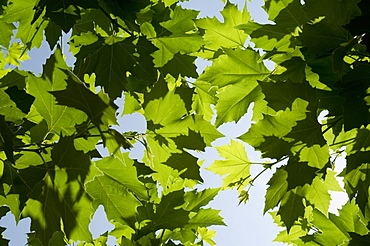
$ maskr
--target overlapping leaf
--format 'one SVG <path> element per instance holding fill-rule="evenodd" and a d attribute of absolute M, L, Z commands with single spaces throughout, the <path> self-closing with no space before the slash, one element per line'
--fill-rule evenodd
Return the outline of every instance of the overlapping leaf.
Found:
<path fill-rule="evenodd" d="M 339 212 L 339 216 L 331 214 L 329 218 L 324 215 L 324 214 L 317 210 L 313 210 L 313 224 L 320 229 L 320 233 L 314 235 L 311 241 L 322 244 L 327 245 L 339 245 L 345 242 L 350 240 L 349 232 L 354 232 L 363 235 L 367 234 L 368 230 L 364 223 L 365 220 L 358 207 L 354 202 L 348 202 Z"/>
<path fill-rule="evenodd" d="M 152 43 L 160 50 L 158 50 L 151 54 L 154 58 L 154 63 L 156 67 L 161 67 L 163 66 L 174 57 L 175 54 L 179 53 L 194 53 L 198 51 L 204 43 L 204 42 L 201 36 L 194 34 L 190 34 L 188 35 L 174 35 L 170 36 L 158 37 L 151 39 Z"/>
<path fill-rule="evenodd" d="M 113 98 L 120 97 L 123 91 L 128 91 L 128 77 L 127 72 L 130 72 L 135 78 L 139 79 L 143 78 L 146 85 L 148 85 L 156 80 L 148 81 L 144 79 L 149 78 L 153 79 L 153 66 L 150 62 L 144 63 L 145 59 L 133 55 L 138 52 L 136 48 L 147 47 L 144 45 L 140 46 L 136 46 L 132 43 L 134 39 L 128 38 L 121 41 L 112 39 L 100 40 L 89 45 L 83 46 L 76 56 L 77 60 L 74 71 L 81 77 L 82 77 L 86 74 L 96 73 L 96 84 L 104 87 L 105 91 Z"/>
<path fill-rule="evenodd" d="M 237 6 L 229 2 L 228 1 L 221 13 L 224 19 L 221 23 L 216 17 L 210 18 L 209 17 L 197 20 L 196 22 L 197 26 L 205 30 L 204 39 L 211 42 L 205 46 L 211 50 L 216 50 L 222 47 L 230 48 L 233 47 L 243 47 L 248 35 L 244 34 L 242 31 L 235 29 L 235 26 L 248 22 L 250 20 L 250 16 L 245 6 L 240 12 L 237 7 Z"/>
<path fill-rule="evenodd" d="M 61 231 L 63 227 L 67 237 L 73 240 L 82 240 L 91 241 L 92 238 L 88 228 L 90 221 L 90 217 L 93 211 L 90 205 L 91 199 L 84 191 L 83 181 L 91 180 L 98 172 L 90 163 L 90 158 L 81 152 L 76 150 L 73 145 L 73 137 L 67 137 L 60 140 L 58 144 L 53 148 L 51 156 L 53 161 L 47 169 L 47 173 L 43 180 L 38 183 L 29 195 L 30 199 L 27 202 L 27 206 L 23 211 L 25 216 L 30 216 L 32 220 L 31 228 L 36 231 L 37 237 L 46 245 L 55 231 Z M 73 155 L 66 155 L 66 152 Z"/>
<path fill-rule="evenodd" d="M 66 73 L 60 69 L 67 68 L 60 53 L 56 51 L 55 57 L 51 57 L 46 64 L 45 67 L 50 66 L 51 71 L 48 72 L 52 74 L 45 73 L 44 77 L 36 77 L 30 74 L 28 85 L 28 93 L 35 97 L 34 105 L 37 111 L 44 119 L 47 126 L 42 129 L 42 133 L 37 139 L 41 141 L 51 132 L 59 135 L 61 133 L 65 135 L 70 135 L 74 132 L 76 124 L 79 124 L 86 120 L 86 114 L 71 107 L 56 105 L 56 101 L 54 97 L 50 92 L 64 89 L 66 85 L 65 78 L 66 80 Z M 40 130 L 40 125 L 36 127 Z"/>

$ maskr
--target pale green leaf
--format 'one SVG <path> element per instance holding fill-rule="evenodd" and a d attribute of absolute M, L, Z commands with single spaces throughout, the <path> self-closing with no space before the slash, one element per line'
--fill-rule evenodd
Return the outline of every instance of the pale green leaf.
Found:
<path fill-rule="evenodd" d="M 257 83 L 248 83 L 244 84 L 236 84 L 226 88 L 217 94 L 218 100 L 215 108 L 217 112 L 216 123 L 215 121 L 216 128 L 224 123 L 231 122 L 233 121 L 238 122 L 242 116 L 246 113 L 251 103 L 259 101 L 263 99 L 263 95 L 261 89 Z"/>
<path fill-rule="evenodd" d="M 212 119 L 213 115 L 213 111 L 211 105 L 215 105 L 217 101 L 216 94 L 217 89 L 216 87 L 212 87 L 211 84 L 203 81 L 198 80 L 194 84 L 195 88 L 195 92 L 193 101 L 193 105 L 192 107 L 198 114 L 203 115 L 204 119 L 208 121 Z"/>
<path fill-rule="evenodd" d="M 215 225 L 227 225 L 223 222 L 223 218 L 219 215 L 220 211 L 221 210 L 216 210 L 209 208 L 207 209 L 200 209 L 196 214 L 196 215 L 189 220 L 189 224 L 187 227 L 195 228 L 200 227 L 207 227 Z"/>
<path fill-rule="evenodd" d="M 327 216 L 328 215 L 328 211 L 331 199 L 330 194 L 327 192 L 330 190 L 337 191 L 341 191 L 341 189 L 338 182 L 335 178 L 334 176 L 334 172 L 330 171 L 327 175 L 325 180 L 322 179 L 316 176 L 311 185 L 305 185 L 303 189 L 305 190 L 304 192 L 307 199 L 310 203 L 311 204 L 313 204 L 315 208 L 319 210 Z"/>
<path fill-rule="evenodd" d="M 204 43 L 202 37 L 197 35 L 192 35 L 188 35 L 176 36 L 171 36 L 159 37 L 151 39 L 152 43 L 160 50 L 158 50 L 151 54 L 154 59 L 154 63 L 156 67 L 160 67 L 164 66 L 167 62 L 173 58 L 175 54 L 179 52 L 182 53 L 193 53 L 199 50 Z"/>
<path fill-rule="evenodd" d="M 329 150 L 329 146 L 325 145 L 321 147 L 317 144 L 314 145 L 309 147 L 307 147 L 307 146 L 302 149 L 300 153 L 300 160 L 304 162 L 308 162 L 308 166 L 314 167 L 320 169 L 324 167 L 327 164 L 330 157 Z"/>
<path fill-rule="evenodd" d="M 143 199 L 148 199 L 147 191 L 143 184 L 137 179 L 137 174 L 136 169 L 133 165 L 134 161 L 128 157 L 128 153 L 122 153 L 122 158 L 118 158 L 113 156 L 106 157 L 96 162 L 96 166 L 108 177 L 120 184 L 124 186 L 128 190 L 134 193 L 138 198 Z"/>
<path fill-rule="evenodd" d="M 231 141 L 230 145 L 226 145 L 216 148 L 219 153 L 221 157 L 225 158 L 225 160 L 215 160 L 213 164 L 207 169 L 223 177 L 223 187 L 228 188 L 234 187 L 238 187 L 238 189 L 241 189 L 247 185 L 250 178 L 250 171 L 251 163 L 248 158 L 246 152 L 244 145 L 242 143 L 232 140 Z"/>
<path fill-rule="evenodd" d="M 225 48 L 238 47 L 243 46 L 248 36 L 243 31 L 233 28 L 236 26 L 247 22 L 250 20 L 250 16 L 247 10 L 245 5 L 242 11 L 238 10 L 237 6 L 229 2 L 228 1 L 221 13 L 225 21 L 221 22 L 215 17 L 209 18 L 210 17 L 199 19 L 196 22 L 197 26 L 205 30 L 204 39 L 211 42 L 205 46 L 209 47 L 208 48 L 217 50 L 220 47 L 227 47 Z"/>
<path fill-rule="evenodd" d="M 5 58 L 5 62 L 10 65 L 21 66 L 20 62 L 22 62 L 25 60 L 30 59 L 30 58 L 27 53 L 24 53 L 23 55 L 23 50 L 25 49 L 24 45 L 21 44 L 17 42 L 13 42 L 9 48 L 7 50 L 7 54 Z"/>
<path fill-rule="evenodd" d="M 248 49 L 243 50 L 239 49 L 228 49 L 224 48 L 225 55 L 220 56 L 219 58 L 215 60 L 211 67 L 207 67 L 205 71 L 199 78 L 199 80 L 205 81 L 215 86 L 222 87 L 233 84 L 249 85 L 251 87 L 257 87 L 257 80 L 263 80 L 270 74 L 269 70 L 265 67 L 263 63 L 257 62 L 255 61 L 259 60 L 259 56 L 258 52 Z"/>

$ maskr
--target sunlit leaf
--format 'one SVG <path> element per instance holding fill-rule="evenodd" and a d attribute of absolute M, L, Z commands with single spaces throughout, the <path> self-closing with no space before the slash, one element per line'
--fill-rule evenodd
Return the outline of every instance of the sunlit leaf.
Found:
<path fill-rule="evenodd" d="M 221 157 L 225 158 L 225 160 L 215 160 L 214 162 L 208 169 L 218 174 L 223 177 L 223 187 L 235 187 L 242 188 L 247 185 L 250 178 L 250 168 L 252 163 L 249 160 L 246 153 L 244 145 L 242 143 L 232 140 L 230 145 L 225 145 L 220 147 L 216 147 Z"/>

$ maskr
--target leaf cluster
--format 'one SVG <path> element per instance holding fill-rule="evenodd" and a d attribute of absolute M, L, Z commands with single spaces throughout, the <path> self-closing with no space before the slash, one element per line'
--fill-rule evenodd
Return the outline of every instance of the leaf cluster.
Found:
<path fill-rule="evenodd" d="M 202 181 L 196 156 L 190 155 L 189 150 L 202 151 L 217 138 L 222 136 L 202 114 L 195 111 L 192 100 L 196 95 L 195 88 L 189 80 L 197 77 L 194 53 L 199 51 L 205 42 L 195 24 L 197 11 L 184 9 L 172 1 L 115 1 L 111 0 L 67 1 L 35 1 L 14 0 L 3 3 L 1 22 L 3 31 L 0 44 L 6 51 L 0 60 L 2 66 L 0 83 L 1 103 L 0 109 L 1 161 L 1 205 L 8 207 L 18 220 L 29 216 L 32 221 L 28 245 L 61 245 L 80 241 L 82 245 L 106 245 L 108 235 L 115 236 L 119 245 L 176 245 L 202 245 L 204 241 L 212 242 L 213 232 L 207 228 L 212 225 L 224 225 L 218 210 L 204 208 L 221 189 L 206 189 L 199 191 L 192 187 Z M 44 65 L 42 75 L 18 69 L 30 50 L 38 47 L 46 40 L 52 52 Z M 119 108 L 115 102 L 116 98 L 124 98 L 123 114 L 139 112 L 145 117 L 148 129 L 144 132 L 119 132 Z M 93 241 L 88 225 L 98 205 L 103 205 L 109 220 L 116 228 Z M 62 50 L 64 34 L 71 31 L 72 35 L 69 41 L 71 51 L 76 59 L 73 67 L 67 67 Z M 135 143 L 145 147 L 144 159 L 135 159 L 128 156 Z M 101 155 L 103 147 L 108 154 Z"/>
<path fill-rule="evenodd" d="M 62 245 L 79 241 L 81 245 L 105 245 L 108 235 L 116 237 L 118 245 L 202 245 L 206 242 L 214 246 L 212 225 L 225 225 L 217 210 L 205 207 L 222 189 L 237 188 L 241 202 L 246 202 L 255 181 L 265 171 L 273 171 L 266 194 L 264 212 L 270 211 L 277 224 L 286 228 L 275 240 L 297 245 L 367 245 L 369 229 L 369 140 L 369 52 L 368 2 L 364 0 L 265 0 L 265 9 L 274 24 L 261 24 L 253 22 L 245 6 L 241 10 L 227 0 L 221 13 L 223 21 L 213 17 L 197 18 L 198 11 L 185 9 L 175 0 L 90 0 L 86 1 L 54 0 L 1 0 L 0 45 L 4 51 L 0 53 L 0 101 L 1 217 L 10 209 L 17 220 L 27 216 L 32 219 L 28 245 Z M 239 121 L 251 108 L 253 124 L 247 131 L 229 144 L 217 148 L 222 159 L 214 162 L 208 169 L 223 177 L 223 187 L 198 191 L 194 186 L 203 182 L 200 172 L 201 162 L 188 150 L 203 151 L 222 135 L 216 128 L 225 123 Z M 28 51 L 39 47 L 46 40 L 52 51 L 40 75 L 22 69 L 21 62 L 28 58 Z M 349 200 L 336 215 L 329 213 L 330 191 L 342 191 L 337 176 L 337 158 L 344 152 L 346 158 L 344 170 L 340 173 Z M 91 217 L 99 205 L 103 205 L 108 218 L 115 228 L 94 241 L 88 229 Z M 123 115 L 139 113 L 146 119 L 146 131 L 140 132 L 119 132 L 119 108 L 123 108 Z M 71 32 L 69 43 L 75 62 L 73 67 L 67 67 L 61 47 L 66 32 Z M 257 163 L 249 161 L 244 144 L 250 145 L 272 161 Z M 213 63 L 198 76 L 194 62 L 199 57 Z M 129 153 L 138 144 L 144 147 L 143 158 L 133 158 Z M 274 61 L 275 67 L 271 72 L 264 64 L 264 60 Z M 251 173 L 251 165 L 259 165 L 261 170 L 256 176 Z M 125 104 L 116 106 L 118 98 L 123 98 Z M 248 45 L 248 36 L 254 48 Z"/>

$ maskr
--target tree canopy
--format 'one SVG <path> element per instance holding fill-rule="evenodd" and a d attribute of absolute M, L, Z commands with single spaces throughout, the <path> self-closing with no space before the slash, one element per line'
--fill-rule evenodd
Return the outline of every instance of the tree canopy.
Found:
<path fill-rule="evenodd" d="M 275 239 L 292 245 L 370 245 L 370 195 L 370 110 L 370 65 L 369 61 L 370 33 L 370 6 L 367 0 L 265 0 L 265 10 L 273 24 L 261 24 L 253 21 L 246 7 L 239 9 L 227 0 L 221 13 L 223 21 L 214 17 L 198 18 L 198 11 L 182 8 L 178 0 L 0 0 L 0 47 L 0 153 L 1 163 L 0 212 L 2 217 L 10 210 L 17 220 L 30 216 L 32 233 L 28 234 L 28 245 L 61 245 L 76 242 L 80 245 L 105 245 L 108 234 L 117 238 L 117 244 L 129 246 L 170 245 L 214 245 L 212 225 L 225 225 L 219 211 L 208 207 L 208 203 L 223 189 L 238 189 L 240 202 L 247 202 L 252 185 L 264 171 L 273 173 L 266 193 L 264 212 L 270 212 L 277 224 L 285 229 Z M 216 129 L 226 122 L 238 122 L 250 108 L 253 112 L 252 126 L 243 134 L 229 144 L 216 148 L 222 158 L 214 162 L 208 169 L 223 177 L 222 187 L 199 190 L 193 187 L 203 181 L 200 171 L 202 165 L 190 150 L 203 151 L 223 135 Z M 53 52 L 43 66 L 42 74 L 24 70 L 22 64 L 31 49 L 40 47 L 45 41 Z M 92 216 L 99 205 L 103 205 L 108 218 L 116 227 L 94 241 L 88 227 Z M 146 132 L 118 131 L 118 107 L 123 108 L 123 115 L 139 113 L 146 117 Z M 342 191 L 338 178 L 343 180 L 349 200 L 335 215 L 329 212 L 331 197 L 328 191 Z M 70 31 L 70 50 L 76 59 L 73 67 L 67 66 L 61 47 L 62 40 Z M 249 144 L 271 161 L 252 163 L 247 155 L 244 144 Z M 200 76 L 196 71 L 195 61 L 198 57 L 213 62 Z M 145 147 L 143 159 L 134 159 L 129 154 L 136 142 Z M 345 168 L 339 173 L 335 172 L 336 160 L 341 154 L 346 158 Z M 260 164 L 261 172 L 253 176 L 250 171 L 251 164 Z M 272 72 L 264 66 L 266 59 L 276 64 Z M 109 152 L 106 156 L 101 156 L 96 146 L 101 146 Z M 115 105 L 114 100 L 124 97 L 124 105 Z M 0 245 L 7 245 L 8 239 L 1 238 Z"/>

